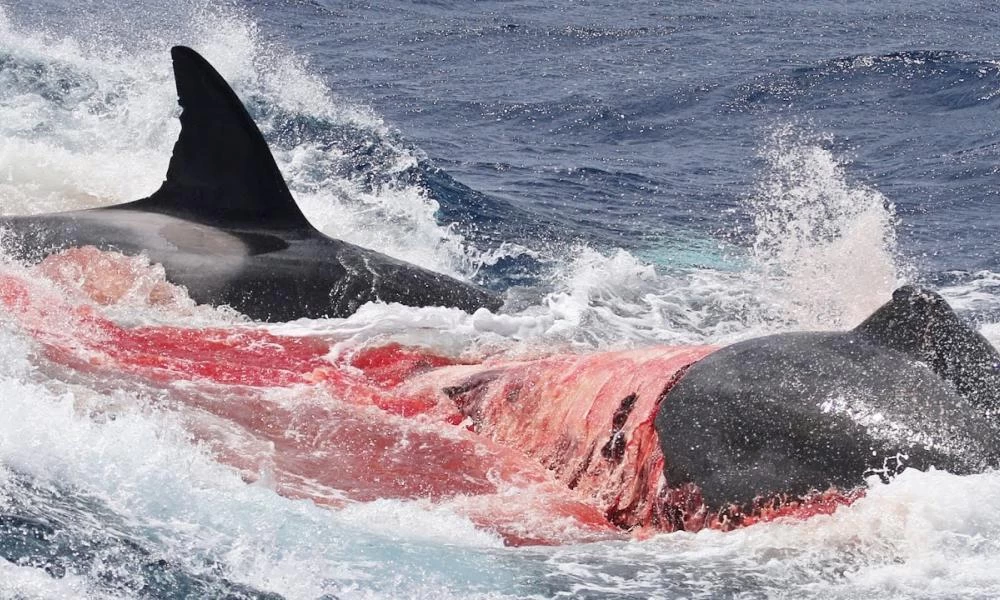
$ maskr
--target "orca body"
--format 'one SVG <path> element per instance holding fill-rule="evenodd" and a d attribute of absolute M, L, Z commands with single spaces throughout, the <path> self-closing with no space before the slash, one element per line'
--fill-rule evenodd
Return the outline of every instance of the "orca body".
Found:
<path fill-rule="evenodd" d="M 183 109 L 180 119 L 182 127 L 162 187 L 147 198 L 116 206 L 43 215 L 0 218 L 7 252 L 20 259 L 34 262 L 62 249 L 85 246 L 132 255 L 145 253 L 153 262 L 163 264 L 169 281 L 186 287 L 190 296 L 201 304 L 228 305 L 254 319 L 268 321 L 347 316 L 369 301 L 395 302 L 413 306 L 448 306 L 472 312 L 480 308 L 498 309 L 503 302 L 496 293 L 321 234 L 308 222 L 294 201 L 264 139 L 235 93 L 207 61 L 188 47 L 175 47 L 171 51 L 179 101 Z"/>
<path fill-rule="evenodd" d="M 1000 356 L 987 340 L 963 324 L 940 295 L 908 286 L 897 289 L 892 299 L 853 331 L 786 333 L 745 341 L 722 349 L 693 364 L 662 399 L 655 424 L 665 460 L 665 473 L 670 487 L 693 483 L 699 487 L 706 506 L 715 510 L 739 509 L 733 514 L 745 514 L 773 499 L 804 497 L 829 490 L 852 491 L 873 474 L 887 480 L 904 468 L 940 468 L 959 475 L 977 472 L 1000 465 L 1000 432 L 995 417 L 1000 391 Z"/>

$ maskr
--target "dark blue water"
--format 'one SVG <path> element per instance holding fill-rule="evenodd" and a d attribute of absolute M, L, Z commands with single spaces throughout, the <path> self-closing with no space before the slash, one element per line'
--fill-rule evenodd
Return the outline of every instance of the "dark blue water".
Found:
<path fill-rule="evenodd" d="M 898 208 L 902 253 L 921 262 L 927 275 L 947 270 L 993 268 L 1000 258 L 991 206 L 996 202 L 1000 95 L 1000 9 L 987 3 L 750 2 L 736 3 L 640 2 L 574 2 L 378 3 L 366 6 L 321 2 L 296 4 L 266 3 L 250 6 L 265 34 L 305 56 L 335 91 L 372 106 L 427 156 L 427 169 L 440 169 L 472 190 L 458 193 L 431 177 L 430 189 L 444 204 L 445 218 L 471 217 L 462 202 L 477 191 L 486 212 L 499 211 L 506 222 L 489 221 L 499 238 L 537 236 L 542 230 L 561 239 L 583 238 L 603 246 L 643 251 L 685 230 L 739 242 L 740 213 L 726 214 L 754 191 L 762 149 L 774 128 L 788 124 L 831 149 L 848 164 L 848 176 L 882 191 Z"/>
<path fill-rule="evenodd" d="M 654 343 L 725 342 L 775 330 L 850 327 L 876 307 L 899 282 L 917 281 L 938 289 L 996 344 L 1000 333 L 1000 5 L 983 2 L 534 2 L 350 2 L 278 0 L 222 3 L 0 0 L 0 214 L 109 204 L 144 196 L 159 184 L 178 127 L 167 49 L 180 42 L 205 53 L 246 101 L 307 215 L 324 231 L 506 292 L 508 321 L 490 321 L 486 332 L 464 321 L 382 307 L 358 322 L 377 331 L 434 330 L 420 342 L 447 349 L 481 345 L 596 349 Z M 266 597 L 271 592 L 294 598 L 625 597 L 996 597 L 1000 478 L 913 473 L 830 520 L 792 526 L 763 526 L 728 535 L 664 536 L 645 542 L 512 552 L 483 542 L 459 517 L 391 503 L 337 516 L 232 482 L 187 442 L 159 436 L 162 416 L 130 415 L 106 427 L 66 409 L 67 396 L 130 394 L 39 372 L 28 344 L 0 324 L 0 554 L 0 597 Z M 333 322 L 314 326 L 345 338 L 358 325 Z M 197 465 L 197 478 L 173 467 L 177 461 Z M 8 413 L 42 433 L 30 435 Z M 162 317 L 128 314 L 136 322 Z"/>

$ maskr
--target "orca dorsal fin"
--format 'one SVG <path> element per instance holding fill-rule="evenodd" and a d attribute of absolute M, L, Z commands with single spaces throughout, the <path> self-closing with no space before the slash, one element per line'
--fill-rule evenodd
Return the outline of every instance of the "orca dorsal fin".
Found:
<path fill-rule="evenodd" d="M 165 180 L 159 189 L 149 197 L 120 207 L 166 213 L 219 226 L 247 226 L 277 229 L 313 229 L 293 198 L 260 131 L 231 87 L 205 59 L 189 47 L 177 46 L 171 49 L 178 99 L 182 109 L 180 134 L 175 144 Z"/>

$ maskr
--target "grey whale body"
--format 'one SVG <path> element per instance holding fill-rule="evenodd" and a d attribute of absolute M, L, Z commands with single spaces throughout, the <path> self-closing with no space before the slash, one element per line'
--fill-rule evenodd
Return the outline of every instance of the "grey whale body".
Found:
<path fill-rule="evenodd" d="M 0 218 L 0 227 L 5 233 L 5 250 L 17 258 L 35 262 L 56 251 L 89 245 L 130 255 L 142 253 L 164 266 L 168 280 L 186 287 L 191 297 L 201 304 L 228 305 L 258 321 L 286 321 L 300 318 L 345 317 L 369 301 L 395 302 L 413 306 L 448 306 L 471 312 L 483 307 L 495 311 L 503 304 L 499 294 L 322 234 L 309 223 L 294 201 L 262 135 L 232 89 L 206 60 L 189 48 L 175 47 L 171 51 L 179 101 L 183 109 L 180 119 L 182 127 L 162 187 L 147 198 L 115 206 L 41 215 Z"/>
<path fill-rule="evenodd" d="M 1000 390 L 1000 356 L 988 341 L 961 322 L 942 297 L 930 291 L 904 285 L 887 303 L 852 331 L 786 333 L 749 340 L 721 349 L 694 364 L 663 397 L 655 423 L 665 460 L 665 473 L 670 486 L 696 483 L 708 508 L 744 514 L 775 498 L 800 497 L 834 488 L 846 492 L 863 485 L 867 476 L 878 475 L 886 481 L 908 466 L 923 470 L 933 467 L 957 474 L 981 472 L 1000 465 L 1000 430 L 996 420 Z"/>

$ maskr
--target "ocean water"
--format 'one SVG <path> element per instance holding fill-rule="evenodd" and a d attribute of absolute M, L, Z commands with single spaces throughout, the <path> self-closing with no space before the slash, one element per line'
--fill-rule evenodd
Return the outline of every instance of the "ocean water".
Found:
<path fill-rule="evenodd" d="M 179 126 L 168 49 L 179 43 L 198 49 L 232 84 L 265 134 L 294 194 L 313 223 L 330 235 L 505 292 L 501 315 L 369 304 L 350 319 L 305 321 L 265 328 L 277 334 L 321 336 L 337 351 L 375 342 L 419 344 L 451 356 L 536 356 L 671 344 L 721 344 L 777 331 L 848 328 L 860 322 L 902 282 L 915 282 L 938 290 L 994 343 L 1000 343 L 1000 120 L 1000 9 L 983 2 L 554 2 L 516 1 L 379 3 L 282 0 L 240 3 L 0 0 L 0 214 L 24 214 L 104 205 L 143 197 L 160 185 Z M 446 503 L 381 499 L 330 508 L 276 494 L 265 473 L 252 485 L 191 430 L 190 415 L 162 408 L 179 392 L 130 378 L 73 372 L 52 362 L 16 318 L 0 314 L 0 598 L 803 598 L 993 598 L 1000 595 L 1000 476 L 908 472 L 833 515 L 753 526 L 739 531 L 662 534 L 651 538 L 511 549 Z M 94 310 L 118 323 L 257 328 L 230 312 L 194 306 L 180 294 L 170 307 L 152 306 L 141 277 L 123 298 Z M 4 260 L 0 274 L 23 276 L 22 267 Z M 137 267 L 155 280 L 156 267 Z"/>

